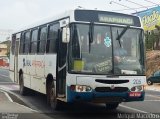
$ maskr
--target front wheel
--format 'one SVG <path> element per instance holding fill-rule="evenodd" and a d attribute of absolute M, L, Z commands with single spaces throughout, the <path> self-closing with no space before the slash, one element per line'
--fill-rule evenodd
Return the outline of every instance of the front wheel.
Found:
<path fill-rule="evenodd" d="M 49 102 L 52 109 L 55 110 L 59 110 L 61 107 L 61 103 L 58 99 L 57 101 L 56 94 L 56 90 L 54 84 L 54 83 L 53 81 L 50 87 L 49 85 L 48 93 L 49 94 L 47 94 L 49 98 Z"/>
<path fill-rule="evenodd" d="M 111 103 L 106 103 L 106 109 L 108 110 L 112 110 L 116 109 L 119 105 L 119 103 L 113 103 L 109 104 Z"/>

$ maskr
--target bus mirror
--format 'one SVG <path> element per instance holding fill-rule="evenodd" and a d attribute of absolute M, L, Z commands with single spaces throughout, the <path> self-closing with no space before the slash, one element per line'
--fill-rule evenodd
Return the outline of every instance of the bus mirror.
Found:
<path fill-rule="evenodd" d="M 62 31 L 62 42 L 65 43 L 69 43 L 70 39 L 70 29 L 68 27 L 64 27 Z"/>

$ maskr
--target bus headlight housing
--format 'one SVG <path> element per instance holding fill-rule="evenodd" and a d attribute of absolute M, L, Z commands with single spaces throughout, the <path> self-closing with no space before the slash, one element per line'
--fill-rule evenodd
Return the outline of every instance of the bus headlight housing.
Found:
<path fill-rule="evenodd" d="M 132 87 L 131 90 L 133 92 L 142 92 L 144 90 L 144 86 L 134 86 L 136 87 Z"/>
<path fill-rule="evenodd" d="M 92 90 L 93 89 L 89 86 L 83 85 L 71 85 L 70 88 L 72 91 L 79 92 L 91 92 Z"/>

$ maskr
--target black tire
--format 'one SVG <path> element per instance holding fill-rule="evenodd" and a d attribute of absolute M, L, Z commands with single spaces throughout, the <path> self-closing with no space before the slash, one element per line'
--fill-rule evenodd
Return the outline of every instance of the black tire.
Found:
<path fill-rule="evenodd" d="M 21 95 L 26 95 L 27 93 L 27 89 L 24 85 L 24 83 L 23 74 L 20 74 L 19 79 L 19 85 L 20 89 L 19 90 Z"/>
<path fill-rule="evenodd" d="M 56 90 L 54 85 L 54 81 L 53 80 L 51 84 L 48 84 L 51 86 L 48 87 L 47 96 L 47 101 L 49 105 L 50 103 L 51 108 L 54 110 L 60 110 L 61 108 L 62 102 L 58 100 L 57 101 L 56 94 Z"/>
<path fill-rule="evenodd" d="M 150 85 L 154 85 L 152 84 L 154 83 L 149 80 L 147 80 L 147 84 Z"/>
<path fill-rule="evenodd" d="M 111 103 L 106 103 L 106 109 L 109 110 L 115 110 L 119 105 L 119 103 L 113 103 L 109 104 Z"/>

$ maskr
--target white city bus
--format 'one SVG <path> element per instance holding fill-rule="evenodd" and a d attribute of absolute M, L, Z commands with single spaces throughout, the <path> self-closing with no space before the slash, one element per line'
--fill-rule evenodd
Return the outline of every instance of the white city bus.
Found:
<path fill-rule="evenodd" d="M 72 102 L 81 101 L 92 102 L 105 103 L 107 108 L 114 109 L 122 102 L 137 101 L 143 101 L 145 93 L 144 89 L 144 85 L 146 81 L 145 72 L 145 61 L 144 40 L 144 36 L 142 26 L 139 17 L 131 15 L 105 11 L 91 10 L 76 9 L 64 13 L 59 16 L 48 19 L 24 28 L 12 34 L 12 42 L 10 58 L 10 76 L 13 81 L 19 83 L 20 87 L 20 94 L 25 95 L 28 89 L 32 89 L 41 93 L 46 94 L 48 103 L 55 109 L 59 108 L 62 102 Z M 124 49 L 127 55 L 117 56 L 116 52 L 117 48 Z"/>

